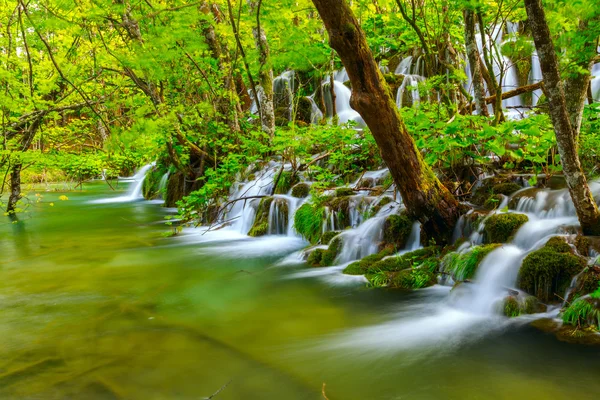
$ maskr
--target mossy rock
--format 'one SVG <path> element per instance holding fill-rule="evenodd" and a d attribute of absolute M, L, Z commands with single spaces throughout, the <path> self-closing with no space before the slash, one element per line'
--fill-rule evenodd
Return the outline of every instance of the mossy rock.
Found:
<path fill-rule="evenodd" d="M 551 238 L 546 242 L 545 247 L 553 250 L 560 253 L 574 253 L 572 247 L 568 244 L 564 238 L 557 236 Z"/>
<path fill-rule="evenodd" d="M 391 215 L 385 219 L 383 230 L 384 230 L 383 239 L 384 243 L 394 245 L 398 249 L 404 248 L 412 230 L 413 222 L 405 213 L 398 215 Z"/>
<path fill-rule="evenodd" d="M 435 274 L 423 268 L 418 267 L 416 268 L 407 269 L 397 272 L 388 273 L 390 277 L 388 287 L 411 290 L 415 290 L 435 285 L 437 281 Z"/>
<path fill-rule="evenodd" d="M 373 187 L 372 188 L 370 191 L 370 195 L 373 196 L 380 196 L 384 194 L 386 190 L 385 186 L 377 185 Z"/>
<path fill-rule="evenodd" d="M 521 306 L 517 298 L 513 296 L 509 296 L 504 299 L 502 307 L 503 316 L 504 315 L 509 318 L 521 316 Z"/>
<path fill-rule="evenodd" d="M 307 264 L 312 267 L 317 267 L 321 266 L 322 257 L 326 250 L 324 249 L 314 249 L 309 255 L 307 259 Z"/>
<path fill-rule="evenodd" d="M 334 262 L 338 255 L 340 250 L 342 249 L 343 241 L 341 237 L 336 237 L 330 241 L 328 248 L 322 255 L 321 264 L 323 266 L 331 266 Z"/>
<path fill-rule="evenodd" d="M 320 243 L 323 245 L 328 245 L 333 238 L 339 234 L 340 234 L 340 231 L 327 231 L 321 236 Z"/>
<path fill-rule="evenodd" d="M 394 247 L 389 246 L 377 253 L 367 256 L 360 260 L 350 264 L 344 269 L 343 273 L 350 275 L 362 275 L 366 274 L 368 270 L 372 265 L 386 257 L 394 254 Z"/>
<path fill-rule="evenodd" d="M 587 257 L 591 255 L 589 251 L 593 250 L 598 253 L 600 253 L 600 236 L 588 236 L 578 235 L 575 240 L 575 246 L 580 255 Z"/>
<path fill-rule="evenodd" d="M 569 252 L 559 252 L 565 250 L 564 247 L 557 247 L 552 245 L 544 247 L 531 253 L 524 259 L 519 272 L 518 284 L 519 288 L 535 296 L 541 301 L 545 303 L 561 302 L 562 300 L 560 296 L 564 296 L 565 291 L 570 285 L 572 278 L 583 270 L 586 266 L 586 260 Z"/>
<path fill-rule="evenodd" d="M 440 248 L 436 246 L 431 246 L 410 252 L 404 254 L 400 256 L 393 257 L 389 257 L 375 263 L 368 267 L 367 273 L 372 274 L 382 271 L 398 271 L 426 264 L 430 270 L 435 271 L 439 263 Z"/>
<path fill-rule="evenodd" d="M 355 195 L 355 191 L 354 190 L 350 188 L 343 187 L 341 188 L 337 188 L 335 191 L 335 196 L 338 197 L 347 196 L 351 196 Z"/>
<path fill-rule="evenodd" d="M 275 198 L 271 197 L 265 197 L 261 199 L 261 200 L 257 209 L 255 219 L 251 228 L 248 235 L 254 237 L 264 236 L 268 233 L 269 225 L 268 223 L 270 207 Z"/>
<path fill-rule="evenodd" d="M 279 176 L 279 180 L 277 182 L 277 186 L 275 187 L 274 194 L 287 194 L 290 190 L 297 180 L 297 176 L 290 171 L 283 171 L 280 175 L 275 173 L 274 182 Z"/>
<path fill-rule="evenodd" d="M 392 198 L 388 196 L 384 196 L 386 197 L 383 197 L 373 206 L 372 211 L 373 215 L 377 214 L 382 208 L 389 204 L 393 202 Z"/>
<path fill-rule="evenodd" d="M 523 214 L 513 213 L 506 213 L 502 214 L 494 214 L 485 220 L 484 233 L 485 231 L 484 240 L 487 243 L 506 243 L 515 234 L 519 228 L 529 220 L 527 216 Z"/>
<path fill-rule="evenodd" d="M 482 260 L 492 251 L 501 246 L 501 244 L 490 244 L 486 245 L 476 246 L 463 253 L 449 253 L 444 259 L 444 263 L 446 266 L 446 270 L 452 277 L 455 282 L 468 280 L 473 278 L 478 267 Z"/>
<path fill-rule="evenodd" d="M 292 187 L 291 195 L 294 197 L 299 198 L 305 198 L 309 195 L 310 191 L 310 185 L 306 183 L 298 183 Z"/>
<path fill-rule="evenodd" d="M 553 319 L 547 318 L 534 320 L 530 325 L 545 332 L 552 333 L 561 341 L 569 343 L 584 345 L 596 346 L 600 345 L 600 336 L 595 328 L 580 328 L 567 324 L 560 323 Z"/>
<path fill-rule="evenodd" d="M 499 176 L 485 179 L 481 183 L 481 185 L 474 189 L 471 199 L 471 203 L 482 206 L 489 200 L 491 195 L 503 195 L 508 196 L 521 189 L 521 186 L 511 181 L 512 177 L 508 176 Z"/>
<path fill-rule="evenodd" d="M 297 104 L 295 118 L 297 126 L 299 122 L 307 124 L 311 124 L 312 110 L 312 104 L 309 98 L 305 97 L 300 97 Z"/>
<path fill-rule="evenodd" d="M 585 296 L 577 299 L 572 302 L 563 313 L 562 317 L 563 323 L 579 328 L 583 328 L 584 329 L 589 328 L 596 331 L 600 331 L 600 298 L 595 297 L 593 296 Z"/>
<path fill-rule="evenodd" d="M 156 165 L 148 171 L 143 182 L 142 187 L 142 193 L 145 199 L 149 200 L 158 198 L 163 194 L 160 191 L 160 183 L 164 175 L 167 171 L 165 167 L 158 165 Z"/>
<path fill-rule="evenodd" d="M 493 194 L 484 202 L 483 207 L 487 210 L 492 210 L 498 208 L 498 207 L 502 202 L 503 198 L 501 195 L 497 194 Z"/>
<path fill-rule="evenodd" d="M 342 229 L 346 228 L 350 226 L 350 212 L 351 196 L 342 196 L 338 197 L 333 197 L 324 203 L 329 207 L 330 211 L 335 213 L 336 228 Z"/>
<path fill-rule="evenodd" d="M 517 194 L 511 197 L 511 198 L 508 203 L 509 208 L 512 209 L 516 209 L 521 199 L 527 198 L 530 199 L 534 199 L 537 195 L 542 189 L 535 187 L 531 187 L 521 191 Z"/>
<path fill-rule="evenodd" d="M 600 286 L 600 266 L 593 265 L 595 266 L 587 266 L 585 270 L 579 275 L 576 283 L 574 288 L 569 294 L 568 302 L 572 302 L 576 298 L 585 296 L 596 291 Z"/>

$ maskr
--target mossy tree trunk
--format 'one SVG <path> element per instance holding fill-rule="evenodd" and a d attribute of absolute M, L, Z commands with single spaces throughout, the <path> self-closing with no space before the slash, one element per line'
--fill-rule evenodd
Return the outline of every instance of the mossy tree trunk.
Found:
<path fill-rule="evenodd" d="M 590 190 L 583 170 L 580 163 L 577 150 L 577 140 L 578 128 L 573 123 L 569 112 L 576 109 L 575 105 L 568 107 L 567 98 L 572 102 L 585 100 L 573 93 L 566 95 L 564 84 L 561 80 L 558 61 L 550 31 L 547 22 L 541 0 L 525 0 L 525 5 L 534 41 L 538 54 L 548 100 L 549 112 L 554 128 L 564 173 L 569 191 L 575 207 L 580 224 L 585 234 L 595 235 L 600 234 L 600 213 Z M 573 85 L 569 85 L 574 91 L 579 85 Z M 588 83 L 581 89 L 585 92 Z"/>
<path fill-rule="evenodd" d="M 483 78 L 480 63 L 480 55 L 477 46 L 475 28 L 475 15 L 473 11 L 469 9 L 465 9 L 463 13 L 465 26 L 464 31 L 466 49 L 472 78 L 475 101 L 475 106 L 478 114 L 481 115 L 488 116 L 487 105 L 485 99 L 485 89 L 483 83 Z"/>
<path fill-rule="evenodd" d="M 353 88 L 351 104 L 361 115 L 370 129 L 380 149 L 383 158 L 389 168 L 409 213 L 412 217 L 421 221 L 428 235 L 446 241 L 450 236 L 460 211 L 459 204 L 447 189 L 442 185 L 433 172 L 425 163 L 412 138 L 408 132 L 399 113 L 389 88 L 375 61 L 366 41 L 365 36 L 348 3 L 344 0 L 312 0 L 316 7 L 328 31 L 331 45 L 338 53 L 347 70 Z"/>
<path fill-rule="evenodd" d="M 11 215 L 15 214 L 17 206 L 17 204 L 21 197 L 21 174 L 22 164 L 20 160 L 12 164 L 10 171 L 10 195 L 8 201 L 6 212 Z"/>
<path fill-rule="evenodd" d="M 256 27 L 253 28 L 253 34 L 258 52 L 260 65 L 259 70 L 259 82 L 262 89 L 259 94 L 259 99 L 261 110 L 261 122 L 262 130 L 270 136 L 268 137 L 273 137 L 275 130 L 275 115 L 274 104 L 273 81 L 273 71 L 270 60 L 270 52 L 267 37 L 265 31 L 261 28 L 260 21 L 260 13 L 262 0 L 258 0 L 257 2 L 249 1 L 251 10 L 256 10 Z"/>

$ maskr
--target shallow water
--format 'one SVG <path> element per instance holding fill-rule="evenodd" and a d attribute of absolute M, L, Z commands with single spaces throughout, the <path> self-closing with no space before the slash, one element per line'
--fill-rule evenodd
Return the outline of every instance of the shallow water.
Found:
<path fill-rule="evenodd" d="M 300 239 L 286 237 L 251 239 L 222 233 L 203 235 L 186 229 L 181 236 L 167 238 L 162 234 L 170 229 L 161 222 L 170 212 L 155 202 L 138 201 L 96 204 L 92 201 L 125 194 L 110 191 L 104 182 L 93 182 L 79 192 L 69 192 L 67 201 L 58 200 L 63 193 L 41 192 L 42 197 L 16 225 L 3 216 L 0 235 L 0 399 L 202 399 L 226 385 L 215 399 L 322 399 L 323 383 L 328 399 L 596 399 L 600 393 L 599 349 L 562 343 L 520 321 L 509 323 L 503 318 L 492 319 L 463 314 L 447 305 L 448 290 L 439 286 L 415 293 L 367 289 L 361 279 L 344 279 L 336 269 L 312 272 L 282 260 L 305 245 Z"/>

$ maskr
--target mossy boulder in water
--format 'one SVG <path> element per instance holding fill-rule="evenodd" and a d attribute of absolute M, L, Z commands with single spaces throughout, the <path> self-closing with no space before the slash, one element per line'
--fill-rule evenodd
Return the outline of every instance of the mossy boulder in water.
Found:
<path fill-rule="evenodd" d="M 331 197 L 325 204 L 329 207 L 330 211 L 334 213 L 336 228 L 341 229 L 345 228 L 350 227 L 350 214 L 351 198 L 352 197 L 348 196 Z"/>
<path fill-rule="evenodd" d="M 384 259 L 369 266 L 366 272 L 372 274 L 384 271 L 390 272 L 394 271 L 398 271 L 426 264 L 430 270 L 435 271 L 439 264 L 439 259 L 440 249 L 435 245 L 406 253 L 400 256 L 390 257 Z"/>
<path fill-rule="evenodd" d="M 310 99 L 306 97 L 300 97 L 297 104 L 295 117 L 296 123 L 301 122 L 309 124 L 313 121 L 311 121 L 312 115 L 312 103 Z"/>
<path fill-rule="evenodd" d="M 560 245 L 556 243 L 551 243 L 542 248 L 531 253 L 524 259 L 519 272 L 518 284 L 519 288 L 535 296 L 545 303 L 560 302 L 571 282 L 572 278 L 583 270 L 586 266 L 586 260 L 571 253 L 571 248 Z"/>
<path fill-rule="evenodd" d="M 503 301 L 503 305 L 502 310 L 504 315 L 508 317 L 516 317 L 520 315 L 521 313 L 521 308 L 519 302 L 515 296 L 509 296 Z"/>
<path fill-rule="evenodd" d="M 323 245 L 328 245 L 332 239 L 340 233 L 340 231 L 327 231 L 321 236 L 320 243 Z"/>
<path fill-rule="evenodd" d="M 270 206 L 274 199 L 273 197 L 265 197 L 261 199 L 261 200 L 257 209 L 256 216 L 253 224 L 248 234 L 250 236 L 254 237 L 263 236 L 268 233 L 269 225 L 268 223 Z"/>
<path fill-rule="evenodd" d="M 310 192 L 310 185 L 306 183 L 298 183 L 292 187 L 291 195 L 294 197 L 299 198 L 304 198 L 308 196 Z"/>
<path fill-rule="evenodd" d="M 413 222 L 406 214 L 401 214 L 399 215 L 391 215 L 387 217 L 384 223 L 384 232 L 383 237 L 384 243 L 395 246 L 398 250 L 404 248 L 412 230 Z"/>
<path fill-rule="evenodd" d="M 490 199 L 501 199 L 500 195 L 508 196 L 523 188 L 518 184 L 511 181 L 512 177 L 499 177 L 494 177 L 483 180 L 479 186 L 475 188 L 471 197 L 471 201 L 472 203 L 483 207 L 489 209 L 497 207 L 498 203 Z"/>
<path fill-rule="evenodd" d="M 528 217 L 524 214 L 510 213 L 505 213 L 503 214 L 495 214 L 491 216 L 485 221 L 484 229 L 485 233 L 484 240 L 487 243 L 506 243 L 517 231 L 522 225 L 528 221 Z"/>
<path fill-rule="evenodd" d="M 372 265 L 381 260 L 385 257 L 394 254 L 394 247 L 388 246 L 379 252 L 375 254 L 369 255 L 358 261 L 353 262 L 346 267 L 343 272 L 349 275 L 361 275 L 365 274 Z"/>
<path fill-rule="evenodd" d="M 486 245 L 476 246 L 463 253 L 450 253 L 444 258 L 445 272 L 451 275 L 453 280 L 457 282 L 472 279 L 481 261 L 492 251 L 501 246 L 501 244 L 490 244 Z"/>
<path fill-rule="evenodd" d="M 308 264 L 313 267 L 324 267 L 333 265 L 333 264 L 339 253 L 342 247 L 343 242 L 341 237 L 336 237 L 331 240 L 327 249 L 317 249 L 311 252 L 307 260 Z"/>

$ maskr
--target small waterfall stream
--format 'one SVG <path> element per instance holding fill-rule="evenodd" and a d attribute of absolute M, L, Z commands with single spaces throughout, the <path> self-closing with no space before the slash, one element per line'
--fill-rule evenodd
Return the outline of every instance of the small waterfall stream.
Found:
<path fill-rule="evenodd" d="M 132 177 L 125 178 L 121 179 L 125 181 L 131 183 L 126 194 L 122 196 L 108 198 L 95 200 L 91 201 L 91 203 L 99 204 L 106 203 L 128 202 L 143 199 L 142 189 L 145 178 L 147 173 L 157 163 L 153 162 L 140 168 Z"/>

